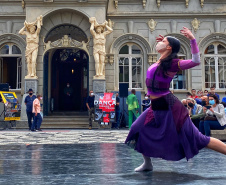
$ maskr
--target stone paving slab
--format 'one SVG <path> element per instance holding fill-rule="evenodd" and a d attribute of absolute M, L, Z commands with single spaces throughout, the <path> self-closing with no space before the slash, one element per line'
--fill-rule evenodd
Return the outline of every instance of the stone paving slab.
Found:
<path fill-rule="evenodd" d="M 8 145 L 33 144 L 70 144 L 95 143 L 124 143 L 129 131 L 127 130 L 44 130 L 41 132 L 19 131 L 15 131 L 9 130 L 7 131 L 1 131 L 0 134 L 0 145 Z"/>

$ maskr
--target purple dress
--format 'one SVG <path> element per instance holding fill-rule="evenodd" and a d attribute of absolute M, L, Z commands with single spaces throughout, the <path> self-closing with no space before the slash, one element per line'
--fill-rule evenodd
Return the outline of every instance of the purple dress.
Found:
<path fill-rule="evenodd" d="M 167 160 L 177 161 L 186 157 L 187 160 L 195 156 L 200 150 L 208 145 L 210 138 L 201 134 L 192 122 L 189 116 L 188 111 L 178 99 L 169 91 L 170 83 L 175 75 L 179 70 L 183 70 L 191 68 L 200 64 L 199 51 L 195 39 L 191 41 L 192 60 L 185 60 L 173 59 L 171 67 L 167 73 L 167 77 L 163 77 L 163 71 L 155 72 L 158 66 L 158 62 L 149 67 L 147 74 L 146 84 L 148 89 L 148 93 L 151 98 L 152 106 L 142 113 L 138 119 L 133 123 L 125 143 L 132 147 L 139 152 L 146 156 L 160 158 Z"/>

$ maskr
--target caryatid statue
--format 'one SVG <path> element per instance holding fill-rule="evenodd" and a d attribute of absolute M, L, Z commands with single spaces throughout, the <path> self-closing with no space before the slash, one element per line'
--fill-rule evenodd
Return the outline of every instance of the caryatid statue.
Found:
<path fill-rule="evenodd" d="M 28 74 L 27 75 L 25 78 L 27 79 L 34 78 L 38 78 L 36 75 L 36 62 L 38 53 L 39 41 L 39 34 L 41 29 L 42 23 L 42 16 L 39 16 L 36 21 L 30 23 L 26 21 L 24 22 L 24 26 L 19 32 L 19 34 L 24 35 L 26 35 L 26 43 L 27 43 L 25 56 L 26 58 Z"/>
<path fill-rule="evenodd" d="M 105 49 L 106 39 L 106 35 L 110 34 L 113 30 L 112 28 L 108 26 L 108 22 L 106 21 L 102 24 L 98 24 L 95 17 L 91 17 L 89 20 L 89 21 L 91 24 L 90 31 L 93 37 L 93 44 L 94 44 L 93 48 L 93 52 L 95 63 L 95 67 L 96 73 L 95 77 L 105 78 L 104 77 L 105 57 L 106 54 Z M 105 32 L 105 27 L 108 30 L 106 31 Z"/>

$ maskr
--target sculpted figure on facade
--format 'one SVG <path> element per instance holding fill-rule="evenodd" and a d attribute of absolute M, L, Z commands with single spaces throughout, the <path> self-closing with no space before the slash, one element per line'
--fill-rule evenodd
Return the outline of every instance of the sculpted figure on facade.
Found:
<path fill-rule="evenodd" d="M 39 34 L 41 29 L 42 23 L 42 16 L 39 16 L 36 21 L 32 22 L 28 22 L 26 21 L 24 22 L 24 26 L 19 32 L 19 34 L 24 35 L 26 35 L 26 43 L 27 43 L 25 56 L 26 58 L 27 65 L 27 69 L 28 71 L 27 76 L 24 77 L 27 79 L 31 79 L 38 78 L 36 75 L 36 62 L 38 53 L 39 41 Z"/>
<path fill-rule="evenodd" d="M 95 17 L 91 17 L 89 20 L 89 21 L 91 24 L 90 31 L 93 37 L 93 42 L 94 46 L 93 47 L 93 52 L 95 63 L 95 69 L 96 73 L 95 78 L 105 79 L 104 75 L 105 59 L 106 54 L 105 49 L 106 39 L 106 35 L 110 34 L 113 30 L 113 29 L 108 26 L 108 22 L 106 21 L 102 24 L 98 24 Z M 105 27 L 108 30 L 106 31 L 105 32 Z"/>

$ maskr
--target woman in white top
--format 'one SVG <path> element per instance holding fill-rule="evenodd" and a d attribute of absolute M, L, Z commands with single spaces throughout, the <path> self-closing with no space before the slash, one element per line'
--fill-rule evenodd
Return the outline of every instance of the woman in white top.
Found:
<path fill-rule="evenodd" d="M 226 126 L 226 119 L 225 115 L 224 106 L 218 102 L 220 101 L 216 95 L 210 95 L 209 98 L 209 103 L 211 106 L 211 107 L 208 111 L 206 107 L 203 107 L 204 114 L 205 112 L 207 116 L 211 116 L 216 117 L 216 120 L 210 120 L 200 121 L 199 125 L 199 129 L 201 133 L 207 136 L 210 136 L 210 130 L 224 130 Z"/>

